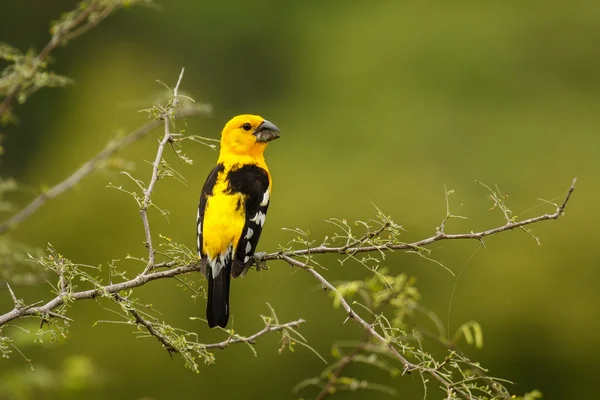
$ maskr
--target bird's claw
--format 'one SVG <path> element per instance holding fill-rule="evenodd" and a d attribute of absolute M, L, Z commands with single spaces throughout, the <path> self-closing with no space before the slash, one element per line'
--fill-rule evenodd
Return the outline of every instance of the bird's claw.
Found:
<path fill-rule="evenodd" d="M 262 269 L 266 269 L 266 263 L 264 259 L 267 253 L 265 252 L 255 252 L 254 255 L 254 259 L 257 271 L 259 271 Z"/>

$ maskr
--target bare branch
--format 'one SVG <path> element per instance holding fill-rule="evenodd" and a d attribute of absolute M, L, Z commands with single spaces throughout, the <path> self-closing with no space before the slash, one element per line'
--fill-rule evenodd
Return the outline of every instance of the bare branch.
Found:
<path fill-rule="evenodd" d="M 190 264 L 188 265 L 164 271 L 156 272 L 143 275 L 141 274 L 130 280 L 105 286 L 101 286 L 97 288 L 73 293 L 70 296 L 69 301 L 75 301 L 89 299 L 93 299 L 104 294 L 112 294 L 124 290 L 141 286 L 153 280 L 168 278 L 179 275 L 191 272 L 199 272 L 201 267 L 197 264 Z M 26 309 L 14 310 L 0 316 L 0 326 L 18 318 L 29 316 L 47 315 L 52 310 L 64 304 L 64 300 L 62 296 L 57 296 L 43 305 Z"/>
<path fill-rule="evenodd" d="M 240 343 L 245 343 L 254 344 L 256 339 L 266 334 L 273 332 L 281 331 L 290 328 L 295 328 L 302 324 L 306 322 L 304 319 L 298 319 L 298 320 L 283 324 L 272 325 L 268 324 L 260 331 L 248 337 L 244 337 L 237 335 L 226 340 L 218 343 L 208 344 L 203 346 L 204 348 L 209 349 L 219 348 L 220 349 L 224 349 L 231 344 Z"/>
<path fill-rule="evenodd" d="M 164 135 L 159 144 L 155 160 L 153 164 L 153 168 L 151 178 L 147 188 L 144 192 L 144 197 L 140 208 L 140 212 L 145 232 L 145 243 L 149 253 L 148 263 L 143 272 L 144 275 L 149 272 L 154 266 L 155 262 L 155 255 L 147 212 L 148 208 L 151 204 L 151 196 L 155 186 L 159 178 L 159 170 L 162 159 L 165 146 L 173 140 L 170 130 L 171 116 L 174 108 L 179 104 L 178 91 L 185 69 L 182 69 L 173 93 L 173 99 L 164 110 L 161 115 L 164 125 Z"/>
<path fill-rule="evenodd" d="M 148 135 L 154 129 L 162 123 L 155 120 L 145 124 L 128 135 L 118 140 L 111 141 L 104 149 L 74 172 L 74 173 L 48 190 L 38 196 L 25 207 L 0 225 L 0 234 L 4 233 L 22 222 L 30 216 L 49 200 L 54 198 L 72 188 L 78 183 L 97 169 L 101 163 L 113 156 L 116 152 Z M 206 108 L 192 106 L 182 109 L 173 116 L 177 119 L 204 114 L 206 113 Z"/>
<path fill-rule="evenodd" d="M 15 309 L 17 309 L 21 307 L 21 303 L 20 302 L 15 295 L 15 294 L 10 286 L 8 282 L 6 282 L 6 285 L 11 296 L 11 298 L 15 307 Z"/>
<path fill-rule="evenodd" d="M 445 232 L 445 226 L 449 219 L 468 219 L 465 217 L 461 216 L 452 214 L 450 210 L 449 196 L 455 192 L 452 190 L 448 191 L 448 190 L 445 183 L 444 186 L 445 198 L 446 210 L 446 214 L 440 225 L 437 229 L 438 233 L 442 233 L 443 235 Z"/>
<path fill-rule="evenodd" d="M 568 191 L 567 195 L 565 199 L 561 205 L 557 210 L 557 214 L 555 218 L 553 219 L 557 219 L 560 215 L 562 215 L 571 196 L 575 188 L 575 185 L 577 181 L 577 178 L 574 178 L 570 187 Z"/>
<path fill-rule="evenodd" d="M 385 347 L 389 350 L 390 354 L 400 361 L 404 368 L 403 374 L 418 370 L 428 374 L 437 380 L 450 390 L 461 394 L 466 397 L 468 395 L 457 388 L 453 387 L 453 383 L 441 375 L 437 370 L 420 366 L 409 361 L 384 337 L 375 330 L 372 325 L 367 322 L 357 314 L 344 298 L 338 293 L 337 289 L 313 268 L 304 263 L 290 257 L 284 254 L 280 254 L 279 258 L 287 262 L 292 266 L 296 266 L 307 272 L 320 282 L 322 286 L 338 296 L 341 306 L 346 312 L 348 318 L 353 320 L 361 327 L 374 339 L 381 345 Z M 475 399 L 472 397 L 468 397 L 470 399 Z"/>
<path fill-rule="evenodd" d="M 176 353 L 178 352 L 176 348 L 167 337 L 159 332 L 154 328 L 154 324 L 144 319 L 141 315 L 135 308 L 128 306 L 127 309 L 129 313 L 133 316 L 137 324 L 142 325 L 147 330 L 149 334 L 155 337 L 162 343 L 166 350 L 170 353 Z M 119 294 L 115 294 L 114 297 L 117 301 L 124 303 L 129 301 Z"/>
<path fill-rule="evenodd" d="M 244 337 L 236 334 L 231 336 L 226 340 L 221 342 L 201 345 L 204 349 L 225 349 L 230 345 L 239 343 L 254 344 L 256 339 L 271 332 L 276 332 L 291 328 L 297 328 L 300 324 L 307 322 L 303 319 L 299 319 L 294 321 L 283 324 L 268 324 L 261 330 L 248 337 Z M 149 334 L 157 338 L 169 353 L 177 353 L 194 350 L 191 348 L 180 350 L 177 347 L 168 337 L 157 330 L 154 323 L 147 320 L 133 307 L 128 304 L 129 300 L 118 294 L 112 296 L 119 302 L 127 304 L 127 311 L 133 316 L 136 323 L 143 326 L 147 330 Z"/>
<path fill-rule="evenodd" d="M 178 94 L 179 87 L 181 83 L 183 77 L 184 71 L 185 73 L 185 68 L 182 68 L 182 69 L 178 78 L 178 80 L 175 87 L 173 91 L 173 105 L 174 107 L 178 106 L 179 103 Z"/>
<path fill-rule="evenodd" d="M 61 319 L 72 322 L 74 320 L 64 315 L 51 311 L 49 311 L 48 314 L 49 318 L 50 317 Z"/>
<path fill-rule="evenodd" d="M 343 246 L 337 247 L 330 247 L 322 245 L 317 247 L 293 251 L 271 253 L 257 256 L 257 261 L 265 261 L 279 259 L 282 255 L 293 257 L 330 253 L 347 254 L 352 254 L 379 251 L 384 251 L 414 249 L 418 249 L 438 241 L 445 240 L 450 240 L 471 239 L 481 241 L 484 237 L 547 220 L 555 220 L 561 217 L 574 190 L 577 179 L 575 177 L 568 191 L 564 201 L 553 214 L 546 214 L 520 221 L 510 221 L 499 227 L 477 232 L 457 234 L 449 234 L 439 231 L 433 236 L 415 242 L 409 243 L 389 244 L 376 246 L 350 247 Z"/>

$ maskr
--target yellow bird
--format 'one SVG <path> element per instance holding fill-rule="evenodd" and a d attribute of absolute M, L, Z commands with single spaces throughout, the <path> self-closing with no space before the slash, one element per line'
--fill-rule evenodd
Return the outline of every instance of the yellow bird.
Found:
<path fill-rule="evenodd" d="M 220 144 L 220 154 L 216 166 L 210 173 L 203 187 L 200 198 L 197 217 L 197 246 L 202 268 L 208 279 L 207 321 L 210 327 L 218 326 L 226 327 L 229 316 L 229 303 L 230 277 L 244 276 L 252 263 L 257 244 L 263 229 L 271 195 L 272 180 L 264 158 L 264 152 L 269 141 L 279 138 L 279 129 L 272 123 L 259 116 L 246 114 L 234 117 L 225 126 L 222 132 Z"/>

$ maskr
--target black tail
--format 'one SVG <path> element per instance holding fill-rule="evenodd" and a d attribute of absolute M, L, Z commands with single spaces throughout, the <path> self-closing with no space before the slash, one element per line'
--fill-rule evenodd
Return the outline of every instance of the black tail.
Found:
<path fill-rule="evenodd" d="M 229 297 L 231 273 L 231 266 L 229 265 L 223 268 L 222 268 L 217 277 L 213 279 L 211 268 L 208 269 L 208 297 L 206 313 L 208 324 L 210 328 L 217 326 L 226 327 L 229 316 Z"/>

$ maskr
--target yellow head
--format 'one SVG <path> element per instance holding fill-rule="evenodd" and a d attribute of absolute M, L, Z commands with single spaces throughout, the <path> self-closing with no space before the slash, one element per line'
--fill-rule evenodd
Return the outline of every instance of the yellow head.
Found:
<path fill-rule="evenodd" d="M 220 158 L 231 156 L 249 156 L 253 158 L 262 158 L 265 149 L 269 141 L 279 138 L 279 129 L 272 123 L 259 116 L 255 115 L 246 114 L 237 116 L 230 120 L 225 126 L 222 132 Z"/>

